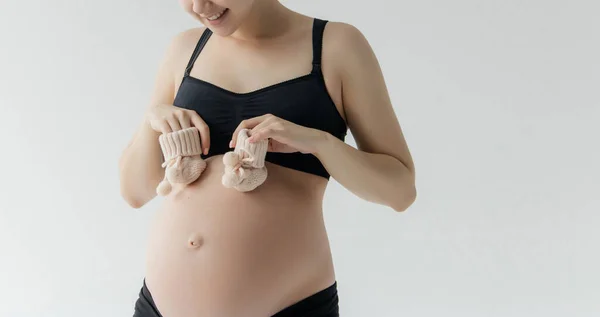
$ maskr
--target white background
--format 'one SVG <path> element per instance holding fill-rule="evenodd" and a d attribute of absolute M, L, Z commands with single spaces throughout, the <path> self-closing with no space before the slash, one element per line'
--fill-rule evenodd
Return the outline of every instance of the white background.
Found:
<path fill-rule="evenodd" d="M 359 200 L 333 180 L 326 193 L 325 215 L 336 264 L 342 317 L 443 316 L 600 316 L 600 105 L 600 24 L 597 15 L 600 6 L 594 1 L 517 1 L 447 0 L 397 1 L 288 0 L 283 3 L 306 14 L 354 24 L 366 35 L 380 60 L 394 104 L 417 166 L 419 200 L 404 214 Z M 4 169 L 0 194 L 0 316 L 88 317 L 131 316 L 144 272 L 144 256 L 148 225 L 156 207 L 156 200 L 138 211 L 128 207 L 119 195 L 117 159 L 137 126 L 148 101 L 157 66 L 172 35 L 197 24 L 174 0 L 82 1 L 1 0 L 0 11 L 0 91 L 1 165 Z"/>

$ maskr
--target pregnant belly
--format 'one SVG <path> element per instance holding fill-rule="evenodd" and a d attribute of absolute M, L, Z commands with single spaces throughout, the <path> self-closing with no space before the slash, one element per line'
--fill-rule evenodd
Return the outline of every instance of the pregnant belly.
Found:
<path fill-rule="evenodd" d="M 321 210 L 322 180 L 272 165 L 268 165 L 269 175 L 265 183 L 252 192 L 242 193 L 221 186 L 222 164 L 219 156 L 209 159 L 207 169 L 198 181 L 184 188 L 177 188 L 165 199 L 157 212 L 150 231 L 147 261 L 146 282 L 158 308 L 165 317 L 204 316 L 249 316 L 266 317 L 330 285 L 335 280 L 330 251 Z"/>

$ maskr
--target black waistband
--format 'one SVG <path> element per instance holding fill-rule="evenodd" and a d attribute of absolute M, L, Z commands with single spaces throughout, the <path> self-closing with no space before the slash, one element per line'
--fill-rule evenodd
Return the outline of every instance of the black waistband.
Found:
<path fill-rule="evenodd" d="M 273 317 L 331 317 L 339 317 L 337 283 L 335 281 L 331 286 L 312 295 L 280 311 L 271 317 Z"/>
<path fill-rule="evenodd" d="M 296 303 L 291 305 L 276 313 L 273 317 L 339 317 L 337 286 L 337 282 L 334 282 L 331 286 L 312 295 L 303 299 Z M 139 298 L 135 304 L 135 311 L 133 317 L 162 317 L 154 302 L 151 294 L 147 287 L 144 278 L 142 287 L 139 294 Z"/>

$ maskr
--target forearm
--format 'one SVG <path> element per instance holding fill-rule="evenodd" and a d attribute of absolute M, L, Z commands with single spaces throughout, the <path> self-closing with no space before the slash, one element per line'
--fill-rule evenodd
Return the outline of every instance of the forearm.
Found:
<path fill-rule="evenodd" d="M 140 126 L 133 139 L 123 153 L 119 162 L 119 169 L 121 194 L 128 204 L 136 208 L 139 208 L 156 196 L 156 188 L 164 176 L 164 170 L 161 165 L 162 163 L 162 154 L 158 140 L 159 134 L 151 128 L 148 122 L 145 120 Z"/>
<path fill-rule="evenodd" d="M 414 172 L 397 159 L 389 155 L 368 153 L 357 149 L 325 132 L 323 142 L 319 145 L 315 155 L 322 163 L 333 178 L 347 189 L 359 197 L 371 202 L 388 206 L 397 211 L 404 211 L 412 204 L 416 196 Z"/>

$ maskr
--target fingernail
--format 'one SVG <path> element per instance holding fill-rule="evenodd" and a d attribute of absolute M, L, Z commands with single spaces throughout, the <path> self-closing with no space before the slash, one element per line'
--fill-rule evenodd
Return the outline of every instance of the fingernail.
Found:
<path fill-rule="evenodd" d="M 229 144 L 229 148 L 231 148 L 233 143 L 233 140 L 230 140 Z"/>
<path fill-rule="evenodd" d="M 208 150 L 206 147 L 204 150 L 204 155 L 207 155 L 208 154 Z"/>

